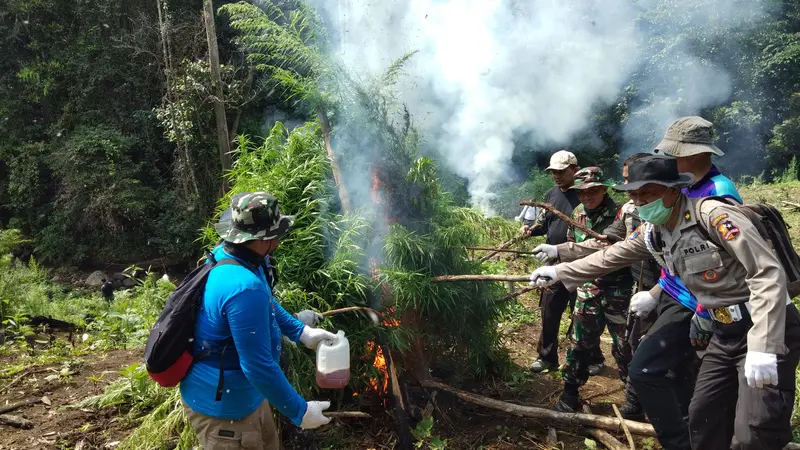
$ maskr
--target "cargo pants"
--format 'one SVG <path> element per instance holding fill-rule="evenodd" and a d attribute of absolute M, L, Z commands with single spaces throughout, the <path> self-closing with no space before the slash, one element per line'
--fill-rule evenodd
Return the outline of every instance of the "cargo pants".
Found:
<path fill-rule="evenodd" d="M 578 298 L 574 312 L 570 336 L 571 346 L 567 353 L 566 360 L 566 365 L 561 375 L 565 384 L 579 386 L 585 384 L 589 377 L 588 366 L 592 364 L 591 357 L 600 350 L 600 338 L 607 327 L 612 339 L 612 354 L 617 364 L 620 378 L 625 383 L 627 379 L 628 369 L 632 356 L 631 348 L 625 339 L 625 333 L 627 318 L 627 314 L 631 293 L 631 288 L 608 287 L 601 290 L 596 296 L 589 298 Z"/>
<path fill-rule="evenodd" d="M 800 315 L 794 305 L 788 305 L 785 324 L 785 342 L 789 353 L 777 357 L 778 386 L 766 385 L 762 388 L 750 388 L 744 376 L 744 364 L 747 351 L 747 333 L 752 325 L 749 316 L 738 322 L 724 325 L 716 322 L 713 336 L 705 352 L 689 409 L 689 425 L 692 450 L 781 450 L 792 438 L 791 416 L 795 397 L 796 368 L 800 359 Z"/>
<path fill-rule="evenodd" d="M 279 450 L 279 442 L 277 430 L 274 423 L 271 409 L 269 404 L 266 400 L 251 414 L 241 419 L 235 420 L 210 417 L 192 410 L 186 403 L 182 401 L 187 417 L 195 431 L 199 442 L 203 450 Z"/>

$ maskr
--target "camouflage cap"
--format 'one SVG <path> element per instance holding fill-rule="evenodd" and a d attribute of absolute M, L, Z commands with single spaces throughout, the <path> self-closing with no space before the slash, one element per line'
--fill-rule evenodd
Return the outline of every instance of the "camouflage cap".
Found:
<path fill-rule="evenodd" d="M 575 184 L 570 189 L 580 190 L 587 189 L 598 186 L 602 186 L 609 187 L 613 184 L 607 181 L 606 181 L 602 170 L 598 167 L 593 166 L 591 167 L 587 167 L 580 170 L 575 174 Z"/>
<path fill-rule="evenodd" d="M 294 216 L 282 216 L 278 207 L 278 200 L 267 192 L 255 192 L 235 197 L 231 206 L 231 219 L 227 221 L 221 221 L 215 225 L 215 229 L 223 240 L 236 244 L 256 240 L 268 240 L 277 239 L 289 231 L 294 221 Z"/>
<path fill-rule="evenodd" d="M 719 148 L 714 145 L 714 137 L 713 124 L 701 117 L 695 116 L 683 117 L 673 122 L 668 128 L 662 141 L 657 145 L 654 153 L 662 153 L 669 156 L 678 157 L 685 157 L 703 153 L 712 153 L 718 156 L 723 156 L 724 154 Z"/>

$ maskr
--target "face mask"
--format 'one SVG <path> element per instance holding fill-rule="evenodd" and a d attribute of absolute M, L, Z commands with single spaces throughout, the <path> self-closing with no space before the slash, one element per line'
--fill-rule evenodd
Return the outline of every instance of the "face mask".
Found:
<path fill-rule="evenodd" d="M 664 225 L 669 219 L 674 208 L 668 208 L 663 204 L 663 197 L 660 199 L 642 206 L 636 206 L 637 210 L 641 218 L 642 219 L 655 225 Z"/>

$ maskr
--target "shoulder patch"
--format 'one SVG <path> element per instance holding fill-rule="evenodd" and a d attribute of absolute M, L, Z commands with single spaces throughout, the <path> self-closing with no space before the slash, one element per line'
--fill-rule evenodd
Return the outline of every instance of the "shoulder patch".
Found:
<path fill-rule="evenodd" d="M 721 221 L 726 219 L 728 218 L 728 214 L 727 213 L 723 213 L 712 220 L 711 224 L 713 227 L 717 227 L 717 226 Z"/>
<path fill-rule="evenodd" d="M 638 227 L 634 229 L 633 232 L 628 235 L 627 239 L 632 240 L 636 239 L 638 236 L 640 232 L 639 229 L 639 227 Z"/>
<path fill-rule="evenodd" d="M 727 214 L 724 214 L 713 221 L 712 220 L 712 225 L 715 221 L 718 225 L 714 225 L 721 236 L 723 240 L 730 241 L 734 240 L 739 234 L 740 230 L 734 225 L 732 221 L 727 218 Z M 722 216 L 726 216 L 726 217 L 722 218 Z"/>
<path fill-rule="evenodd" d="M 691 216 L 690 211 L 686 210 L 684 213 L 684 219 L 687 223 L 688 222 L 691 220 Z"/>

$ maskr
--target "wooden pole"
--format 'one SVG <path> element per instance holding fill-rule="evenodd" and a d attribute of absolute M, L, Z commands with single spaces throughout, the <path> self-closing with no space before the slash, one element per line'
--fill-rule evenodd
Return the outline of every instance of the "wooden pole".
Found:
<path fill-rule="evenodd" d="M 208 44 L 212 86 L 215 93 L 214 98 L 214 102 L 218 140 L 220 162 L 223 176 L 222 179 L 222 190 L 223 196 L 229 189 L 227 179 L 224 175 L 232 168 L 232 159 L 230 151 L 230 143 L 224 103 L 224 99 L 223 84 L 221 75 L 213 6 L 211 0 L 203 0 L 204 12 L 204 18 Z"/>
<path fill-rule="evenodd" d="M 432 380 L 420 381 L 426 387 L 447 391 L 465 401 L 489 408 L 500 410 L 510 414 L 526 417 L 549 420 L 569 425 L 586 426 L 614 432 L 621 432 L 620 420 L 616 418 L 578 413 L 564 413 L 544 408 L 519 405 L 486 397 L 460 390 Z M 631 433 L 644 436 L 657 437 L 652 425 L 628 420 L 625 422 Z"/>
<path fill-rule="evenodd" d="M 434 283 L 443 282 L 472 281 L 502 281 L 525 282 L 530 282 L 530 275 L 443 275 L 431 278 Z"/>
<path fill-rule="evenodd" d="M 470 250 L 491 251 L 498 253 L 527 254 L 525 255 L 535 254 L 531 251 L 526 251 L 510 250 L 499 248 L 494 248 L 472 247 L 465 247 L 453 246 L 452 248 L 462 248 Z"/>
<path fill-rule="evenodd" d="M 339 411 L 329 412 L 323 411 L 323 415 L 330 418 L 371 418 L 371 415 L 367 413 L 359 411 Z"/>
<path fill-rule="evenodd" d="M 43 402 L 42 397 L 37 399 L 30 399 L 9 405 L 4 407 L 0 407 L 0 414 L 4 414 L 15 410 L 25 406 L 37 404 Z"/>
<path fill-rule="evenodd" d="M 547 203 L 532 201 L 524 201 L 519 203 L 520 205 L 529 206 L 533 206 L 545 209 L 557 216 L 557 217 L 571 226 L 582 231 L 588 235 L 596 239 L 606 241 L 610 240 L 608 236 L 600 234 L 583 225 L 576 222 L 561 212 L 551 205 Z"/>

